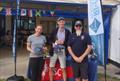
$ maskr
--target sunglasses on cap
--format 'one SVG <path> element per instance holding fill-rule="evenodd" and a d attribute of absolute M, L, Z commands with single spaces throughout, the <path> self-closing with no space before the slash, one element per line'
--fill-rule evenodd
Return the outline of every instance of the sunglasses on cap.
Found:
<path fill-rule="evenodd" d="M 77 27 L 82 27 L 82 25 L 80 24 L 78 25 L 74 25 Z"/>

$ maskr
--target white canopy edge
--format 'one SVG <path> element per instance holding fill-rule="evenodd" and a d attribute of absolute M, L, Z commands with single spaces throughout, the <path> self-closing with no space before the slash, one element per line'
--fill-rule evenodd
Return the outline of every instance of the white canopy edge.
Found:
<path fill-rule="evenodd" d="M 65 3 L 69 3 L 82 4 L 87 4 L 87 0 L 30 0 L 33 1 L 39 1 L 48 2 L 52 2 Z M 115 5 L 120 4 L 120 0 L 101 0 L 103 5 Z"/>

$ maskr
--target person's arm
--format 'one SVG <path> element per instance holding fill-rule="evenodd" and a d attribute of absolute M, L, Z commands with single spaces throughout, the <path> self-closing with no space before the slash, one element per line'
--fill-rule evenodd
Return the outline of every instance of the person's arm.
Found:
<path fill-rule="evenodd" d="M 48 51 L 48 49 L 46 45 L 47 41 L 46 37 L 44 36 L 43 40 L 44 39 L 43 51 L 44 52 Z"/>
<path fill-rule="evenodd" d="M 32 44 L 31 39 L 30 35 L 27 39 L 27 47 L 26 47 L 29 52 L 33 53 L 33 51 L 31 47 L 31 42 Z"/>
<path fill-rule="evenodd" d="M 86 50 L 85 51 L 82 55 L 82 56 L 79 57 L 79 62 L 81 63 L 85 57 L 89 54 L 92 49 L 92 45 L 88 45 Z"/>
<path fill-rule="evenodd" d="M 74 59 L 75 55 L 73 52 L 71 47 L 69 45 L 68 47 L 68 51 L 70 55 L 71 55 Z"/>
<path fill-rule="evenodd" d="M 71 47 L 69 45 L 68 47 L 68 51 L 69 53 L 76 62 L 79 62 L 79 58 L 74 54 Z"/>
<path fill-rule="evenodd" d="M 92 49 L 92 44 L 90 36 L 87 34 L 86 35 L 86 39 L 87 47 L 85 51 L 82 55 L 82 56 L 79 57 L 79 62 L 82 62 L 85 57 L 89 54 L 90 54 L 90 52 Z"/>
<path fill-rule="evenodd" d="M 82 57 L 86 57 L 90 52 L 92 49 L 92 45 L 88 45 L 87 48 L 82 56 Z"/>
<path fill-rule="evenodd" d="M 27 50 L 32 53 L 33 53 L 33 50 L 31 48 L 31 44 L 29 43 L 27 43 Z"/>
<path fill-rule="evenodd" d="M 69 38 L 71 34 L 71 32 L 69 30 L 65 29 L 66 30 L 65 33 L 65 41 L 62 43 L 66 46 L 67 46 Z"/>
<path fill-rule="evenodd" d="M 71 47 L 72 47 L 74 41 L 72 41 L 72 35 L 73 34 L 69 35 L 67 43 L 67 48 L 69 53 L 72 57 L 74 59 L 76 57 L 74 53 L 75 52 L 73 52 Z"/>

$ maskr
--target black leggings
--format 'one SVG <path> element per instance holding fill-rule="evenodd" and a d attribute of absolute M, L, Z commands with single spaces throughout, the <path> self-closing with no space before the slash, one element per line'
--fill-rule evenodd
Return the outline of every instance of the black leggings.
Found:
<path fill-rule="evenodd" d="M 31 81 L 41 81 L 41 78 L 42 70 L 44 66 L 44 59 L 41 57 L 37 58 L 30 58 L 29 63 L 29 65 L 31 73 Z"/>

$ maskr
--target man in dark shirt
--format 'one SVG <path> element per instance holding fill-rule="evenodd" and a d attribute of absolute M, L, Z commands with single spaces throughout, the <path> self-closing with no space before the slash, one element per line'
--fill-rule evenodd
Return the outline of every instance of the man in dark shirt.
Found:
<path fill-rule="evenodd" d="M 90 52 L 92 48 L 90 36 L 86 33 L 82 31 L 82 22 L 80 21 L 76 21 L 74 28 L 75 28 L 75 33 L 71 34 L 70 38 L 69 36 L 68 45 L 68 50 L 70 54 L 72 57 L 72 65 L 74 76 L 76 81 L 80 81 L 81 78 L 82 80 L 83 81 L 88 81 L 88 57 L 87 57 Z"/>

